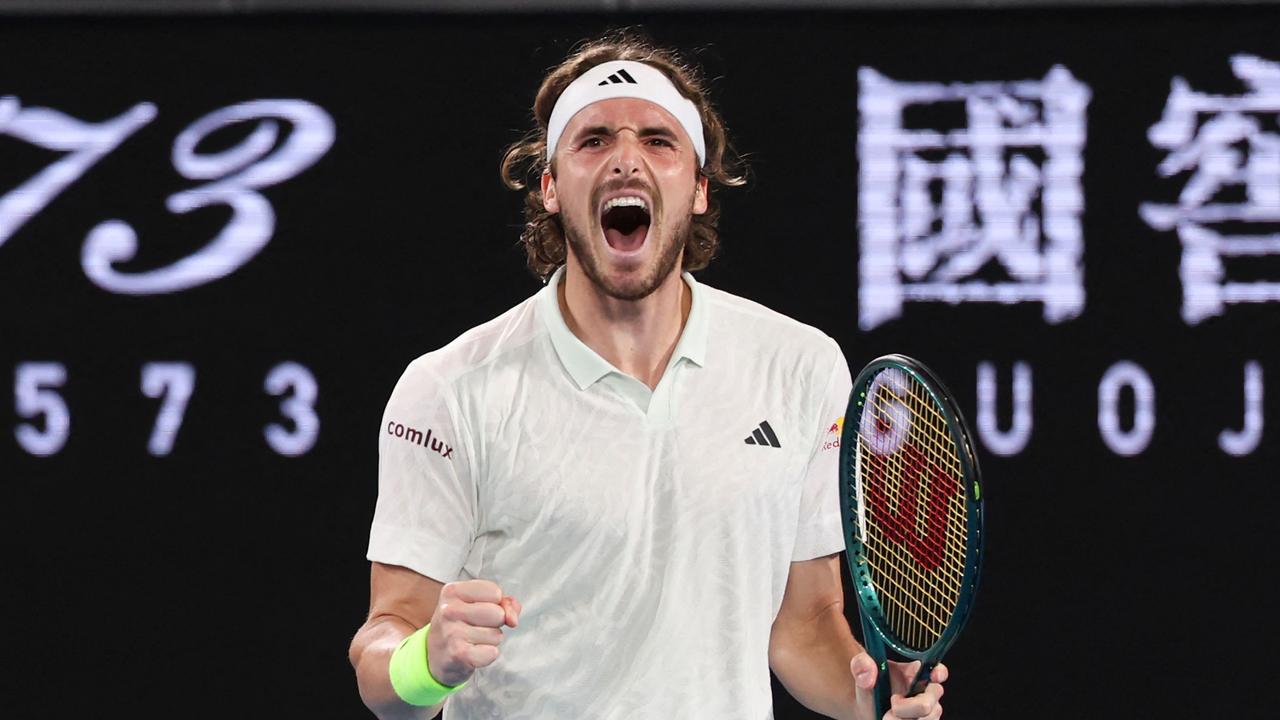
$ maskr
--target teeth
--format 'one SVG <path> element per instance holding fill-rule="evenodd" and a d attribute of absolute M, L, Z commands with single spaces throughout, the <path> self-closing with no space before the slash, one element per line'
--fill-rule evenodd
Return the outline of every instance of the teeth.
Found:
<path fill-rule="evenodd" d="M 611 199 L 605 204 L 605 211 L 617 207 L 638 207 L 648 212 L 648 206 L 643 199 L 639 197 L 629 196 L 624 196 Z"/>

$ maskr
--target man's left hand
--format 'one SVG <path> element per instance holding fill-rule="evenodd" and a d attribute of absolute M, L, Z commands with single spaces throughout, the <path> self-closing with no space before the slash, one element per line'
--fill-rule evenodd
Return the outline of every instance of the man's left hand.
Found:
<path fill-rule="evenodd" d="M 943 684 L 949 675 L 946 665 L 940 664 L 933 669 L 926 689 L 918 695 L 908 698 L 903 695 L 919 670 L 920 662 L 903 663 L 888 661 L 892 694 L 891 706 L 884 715 L 885 720 L 903 719 L 938 720 L 942 714 L 941 698 L 944 692 Z M 876 662 L 865 652 L 854 657 L 850 664 L 859 701 L 858 706 L 872 706 L 869 700 L 876 683 L 878 672 Z"/>

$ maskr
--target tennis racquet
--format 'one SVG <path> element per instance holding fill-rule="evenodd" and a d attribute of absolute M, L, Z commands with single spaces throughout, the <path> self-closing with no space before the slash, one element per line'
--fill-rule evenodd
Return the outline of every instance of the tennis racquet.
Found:
<path fill-rule="evenodd" d="M 921 667 L 905 695 L 909 697 L 924 691 L 933 670 L 959 634 L 972 606 L 982 565 L 983 509 L 979 468 L 967 427 L 952 396 L 932 372 L 920 362 L 902 355 L 886 355 L 867 364 L 854 381 L 841 434 L 840 498 L 848 562 L 859 607 L 865 648 L 880 668 L 875 689 L 875 718 L 881 718 L 890 705 L 889 651 L 902 661 L 921 660 Z"/>

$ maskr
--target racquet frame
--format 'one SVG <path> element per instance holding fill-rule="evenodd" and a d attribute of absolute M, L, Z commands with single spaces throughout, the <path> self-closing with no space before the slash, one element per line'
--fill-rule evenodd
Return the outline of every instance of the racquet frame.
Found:
<path fill-rule="evenodd" d="M 968 427 L 951 394 L 932 371 L 919 361 L 903 355 L 891 354 L 874 359 L 857 375 L 849 400 L 841 433 L 839 493 L 848 564 L 859 608 L 864 647 L 879 666 L 875 691 L 875 716 L 878 720 L 889 707 L 888 649 L 904 661 L 921 660 L 921 667 L 905 695 L 909 697 L 923 691 L 927 685 L 932 671 L 955 640 L 969 616 L 977 589 L 983 559 L 984 519 L 980 471 Z M 955 609 L 944 631 L 931 646 L 923 650 L 913 650 L 900 642 L 888 625 L 866 556 L 860 532 L 860 516 L 865 517 L 866 509 L 856 491 L 859 466 L 859 432 L 866 391 L 877 374 L 893 367 L 908 374 L 925 388 L 942 414 L 955 446 L 963 475 L 960 481 L 966 484 L 965 507 L 967 540 L 961 589 Z"/>

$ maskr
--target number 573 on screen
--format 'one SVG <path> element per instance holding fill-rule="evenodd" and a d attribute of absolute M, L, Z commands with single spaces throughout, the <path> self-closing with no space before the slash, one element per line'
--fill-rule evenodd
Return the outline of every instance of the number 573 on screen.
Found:
<path fill-rule="evenodd" d="M 42 457 L 55 455 L 63 449 L 71 433 L 72 421 L 71 410 L 61 392 L 68 379 L 67 367 L 61 362 L 19 362 L 14 375 L 15 410 L 24 421 L 15 428 L 16 441 L 29 454 Z M 278 409 L 281 421 L 269 423 L 262 430 L 267 445 L 279 455 L 294 457 L 304 455 L 313 448 L 320 430 L 320 421 L 315 409 L 319 386 L 309 368 L 295 362 L 283 362 L 270 369 L 263 382 L 263 390 L 269 395 L 280 398 Z M 196 368 L 187 362 L 148 362 L 141 367 L 140 390 L 145 396 L 160 400 L 147 445 L 147 450 L 152 456 L 163 457 L 172 452 L 183 422 L 187 405 L 196 388 Z"/>

